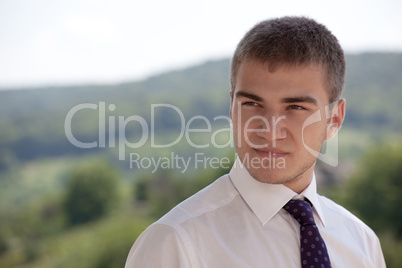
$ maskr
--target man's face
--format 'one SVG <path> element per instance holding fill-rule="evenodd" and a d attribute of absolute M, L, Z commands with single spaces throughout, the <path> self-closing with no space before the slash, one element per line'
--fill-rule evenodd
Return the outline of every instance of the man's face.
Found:
<path fill-rule="evenodd" d="M 283 184 L 297 192 L 301 192 L 310 182 L 316 159 L 307 149 L 310 148 L 315 151 L 319 152 L 325 139 L 332 137 L 341 125 L 343 117 L 344 102 L 336 104 L 333 111 L 338 115 L 327 121 L 325 114 L 325 107 L 329 104 L 327 92 L 325 88 L 323 72 L 319 66 L 313 65 L 301 67 L 280 67 L 270 72 L 267 65 L 256 61 L 246 61 L 241 64 L 236 77 L 236 85 L 231 95 L 231 108 L 230 115 L 232 120 L 235 146 L 238 156 L 253 177 L 258 181 L 277 184 Z M 306 120 L 319 110 L 322 119 L 317 122 L 305 124 Z"/>

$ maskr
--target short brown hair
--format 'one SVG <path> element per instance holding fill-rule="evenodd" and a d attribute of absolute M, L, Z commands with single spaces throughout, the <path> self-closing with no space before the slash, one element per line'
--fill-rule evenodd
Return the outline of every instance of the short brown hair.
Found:
<path fill-rule="evenodd" d="M 345 58 L 344 53 L 336 37 L 323 25 L 318 23 L 312 19 L 304 17 L 283 17 L 281 18 L 271 19 L 260 22 L 247 32 L 236 48 L 231 64 L 230 82 L 232 90 L 234 90 L 236 81 L 236 77 L 240 64 L 247 60 L 256 60 L 267 64 L 270 69 L 283 65 L 290 66 L 300 66 L 312 64 L 317 64 L 323 69 L 330 102 L 334 102 L 340 98 L 344 87 L 345 73 Z"/>

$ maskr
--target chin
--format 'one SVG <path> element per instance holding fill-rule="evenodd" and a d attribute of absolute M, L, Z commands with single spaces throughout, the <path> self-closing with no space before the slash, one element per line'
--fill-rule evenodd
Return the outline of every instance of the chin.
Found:
<path fill-rule="evenodd" d="M 271 169 L 250 169 L 248 170 L 251 176 L 258 181 L 265 183 L 276 184 L 282 184 L 287 182 L 291 180 L 289 175 L 285 170 Z"/>

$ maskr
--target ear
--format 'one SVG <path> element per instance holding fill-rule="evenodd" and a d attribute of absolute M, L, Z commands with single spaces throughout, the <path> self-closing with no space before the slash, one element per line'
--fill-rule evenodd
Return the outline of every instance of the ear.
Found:
<path fill-rule="evenodd" d="M 336 103 L 332 109 L 328 124 L 327 125 L 327 131 L 326 140 L 329 140 L 333 138 L 337 133 L 341 127 L 342 124 L 344 119 L 345 113 L 345 107 L 346 103 L 345 99 L 341 99 Z"/>

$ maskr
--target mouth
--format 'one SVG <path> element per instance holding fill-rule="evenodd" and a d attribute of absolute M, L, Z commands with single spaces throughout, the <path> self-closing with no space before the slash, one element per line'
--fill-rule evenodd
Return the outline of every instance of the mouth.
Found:
<path fill-rule="evenodd" d="M 270 158 L 281 158 L 285 157 L 290 154 L 289 153 L 284 151 L 277 148 L 260 148 L 258 149 L 254 148 L 254 149 L 258 155 L 265 158 L 265 157 Z"/>

